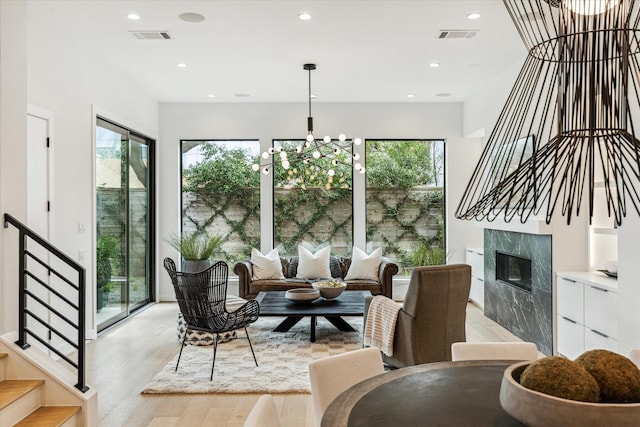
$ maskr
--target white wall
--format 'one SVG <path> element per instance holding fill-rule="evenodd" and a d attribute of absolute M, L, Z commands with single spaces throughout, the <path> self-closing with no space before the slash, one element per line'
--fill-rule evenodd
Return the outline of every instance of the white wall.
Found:
<path fill-rule="evenodd" d="M 89 333 L 95 333 L 94 302 L 94 246 L 93 237 L 95 228 L 94 213 L 94 109 L 98 109 L 112 119 L 154 138 L 158 136 L 158 103 L 152 96 L 140 91 L 138 82 L 132 81 L 120 71 L 107 69 L 101 62 L 99 52 L 93 55 L 69 50 L 52 37 L 42 36 L 39 31 L 28 24 L 28 7 L 38 7 L 25 2 L 1 1 L 2 13 L 1 37 L 2 43 L 2 126 L 0 148 L 3 163 L 0 178 L 2 213 L 7 211 L 26 223 L 26 119 L 27 103 L 48 110 L 53 114 L 55 124 L 53 145 L 54 183 L 52 206 L 54 221 L 51 225 L 52 243 L 77 260 L 79 250 L 84 252 L 89 304 Z M 1 322 L 0 328 L 2 332 L 15 329 L 17 324 L 15 290 L 17 283 L 14 277 L 8 277 L 16 268 L 17 244 L 3 239 Z M 79 233 L 78 223 L 86 224 L 86 233 Z"/>
<path fill-rule="evenodd" d="M 487 81 L 480 87 L 465 101 L 463 115 L 464 119 L 463 126 L 463 135 L 467 136 L 484 137 L 488 139 L 513 86 L 525 61 L 527 53 L 523 43 L 521 55 L 512 57 L 511 65 L 495 75 L 491 80 Z"/>
<path fill-rule="evenodd" d="M 26 18 L 26 4 L 22 2 L 12 2 L 0 1 L 0 215 L 10 213 L 19 218 L 26 217 L 26 165 L 27 83 L 26 74 L 27 62 L 26 51 L 27 41 Z M 17 321 L 16 313 L 18 278 L 17 271 L 5 267 L 9 265 L 17 265 L 17 250 L 18 238 L 16 230 L 12 229 L 0 229 L 0 253 L 1 257 L 0 280 L 0 333 L 9 330 Z"/>
<path fill-rule="evenodd" d="M 464 262 L 464 248 L 470 240 L 481 241 L 482 232 L 474 223 L 455 219 L 453 214 L 480 152 L 480 140 L 462 138 L 462 105 L 458 103 L 373 103 L 315 103 L 312 107 L 315 132 L 321 135 L 344 133 L 349 137 L 359 137 L 367 139 L 383 139 L 388 138 L 411 139 L 443 138 L 447 143 L 447 199 L 448 247 L 451 253 L 450 262 Z M 307 105 L 301 103 L 251 104 L 160 104 L 160 127 L 161 143 L 158 150 L 158 184 L 161 189 L 158 200 L 159 259 L 170 256 L 176 259 L 178 254 L 162 241 L 171 231 L 180 231 L 180 139 L 259 139 L 265 148 L 270 145 L 273 138 L 296 139 L 306 136 Z M 174 300 L 173 292 L 166 274 L 161 274 L 159 298 L 163 300 Z M 270 215 L 265 224 L 264 217 L 271 212 L 263 212 L 262 222 L 263 246 L 271 242 Z M 262 191 L 271 192 L 270 185 L 264 185 Z"/>

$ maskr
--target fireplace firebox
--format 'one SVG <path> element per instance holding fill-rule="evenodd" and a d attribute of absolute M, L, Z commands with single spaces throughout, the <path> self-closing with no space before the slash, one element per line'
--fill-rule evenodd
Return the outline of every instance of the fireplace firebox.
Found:
<path fill-rule="evenodd" d="M 528 292 L 532 292 L 532 284 L 531 259 L 496 251 L 496 279 L 504 283 L 511 285 Z"/>

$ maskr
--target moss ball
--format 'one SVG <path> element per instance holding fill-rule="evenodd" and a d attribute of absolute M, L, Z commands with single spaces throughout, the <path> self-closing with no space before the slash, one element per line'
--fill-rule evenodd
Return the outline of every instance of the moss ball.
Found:
<path fill-rule="evenodd" d="M 589 402 L 598 402 L 600 393 L 598 383 L 583 367 L 572 361 L 558 356 L 549 356 L 533 362 L 524 370 L 520 378 L 520 383 L 523 387 L 543 393 L 561 398 L 578 401 Z"/>
<path fill-rule="evenodd" d="M 589 372 L 599 385 L 600 391 L 600 401 L 604 403 L 635 403 L 640 402 L 640 371 L 636 365 L 629 359 L 619 354 L 606 350 L 592 350 L 584 353 L 576 359 L 576 363 L 581 366 Z"/>

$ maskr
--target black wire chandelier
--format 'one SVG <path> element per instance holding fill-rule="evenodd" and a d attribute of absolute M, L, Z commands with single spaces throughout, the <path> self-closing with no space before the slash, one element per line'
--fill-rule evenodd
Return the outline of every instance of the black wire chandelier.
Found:
<path fill-rule="evenodd" d="M 523 223 L 532 215 L 543 213 L 548 224 L 555 210 L 559 209 L 569 225 L 573 215 L 577 216 L 588 206 L 590 221 L 594 211 L 594 189 L 599 189 L 606 200 L 607 212 L 619 226 L 631 203 L 640 215 L 640 145 L 633 120 L 639 118 L 640 50 L 640 8 L 634 0 L 502 0 L 529 52 L 454 215 L 459 219 L 492 220 L 502 215 L 507 222 L 518 216 Z"/>
<path fill-rule="evenodd" d="M 322 172 L 332 178 L 336 172 L 333 166 L 346 165 L 363 174 L 366 172 L 365 168 L 360 162 L 360 154 L 353 152 L 353 145 L 362 145 L 362 138 L 354 138 L 353 141 L 347 139 L 345 134 L 340 134 L 336 140 L 328 136 L 318 139 L 314 136 L 313 121 L 311 110 L 311 101 L 313 97 L 311 89 L 311 72 L 317 69 L 316 63 L 303 64 L 303 69 L 308 71 L 308 104 L 307 135 L 305 140 L 290 150 L 281 146 L 269 148 L 269 150 L 261 153 L 260 164 L 256 163 L 251 166 L 254 171 L 260 171 L 264 174 L 269 174 L 278 160 L 284 170 L 290 170 L 289 175 L 294 180 L 292 171 L 298 172 L 303 170 L 305 165 L 325 163 L 321 159 L 329 160 L 328 168 Z"/>

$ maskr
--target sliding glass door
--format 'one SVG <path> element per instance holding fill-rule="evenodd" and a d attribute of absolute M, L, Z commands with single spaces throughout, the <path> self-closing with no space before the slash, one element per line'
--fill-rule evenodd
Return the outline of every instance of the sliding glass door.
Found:
<path fill-rule="evenodd" d="M 98 117 L 96 129 L 96 223 L 96 303 L 98 331 L 126 317 L 132 312 L 152 301 L 154 237 L 153 208 L 153 141 L 128 129 Z"/>

